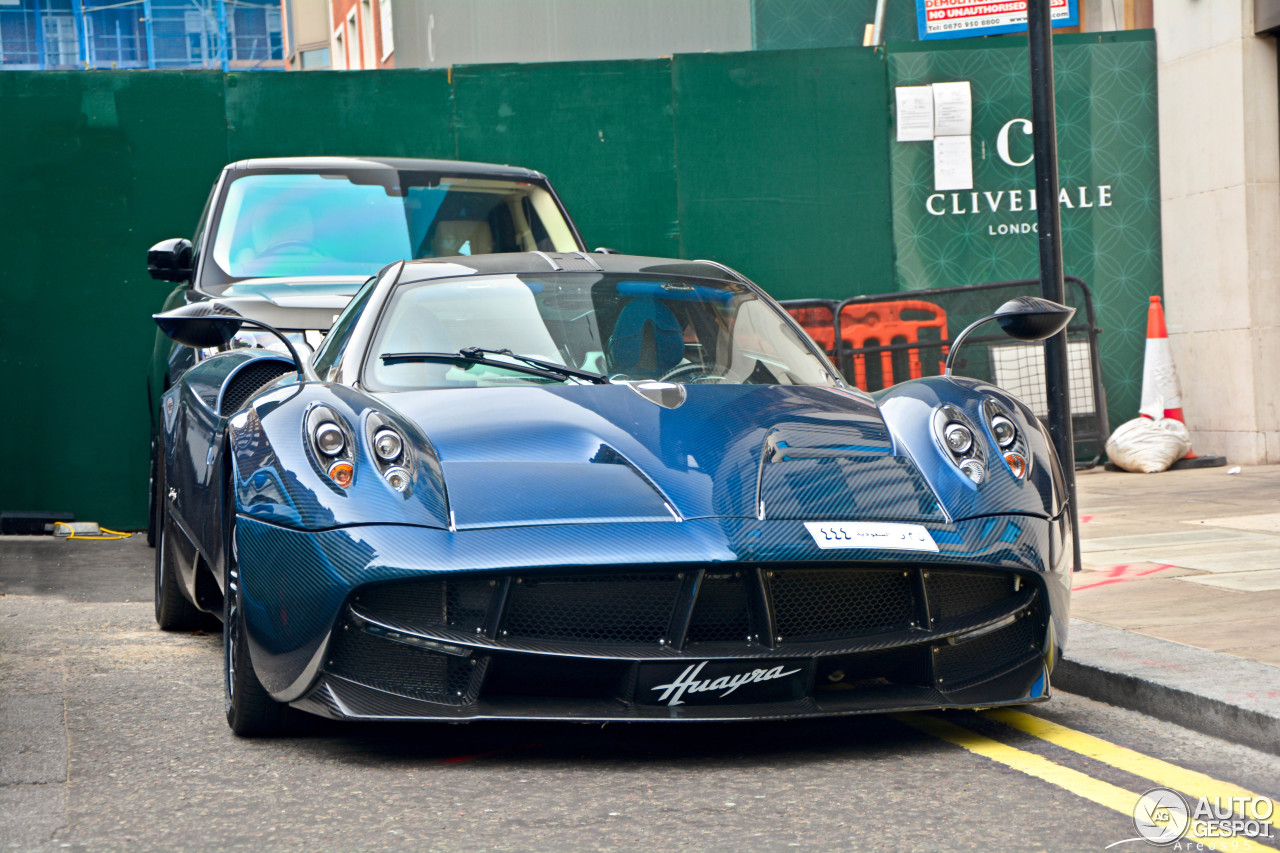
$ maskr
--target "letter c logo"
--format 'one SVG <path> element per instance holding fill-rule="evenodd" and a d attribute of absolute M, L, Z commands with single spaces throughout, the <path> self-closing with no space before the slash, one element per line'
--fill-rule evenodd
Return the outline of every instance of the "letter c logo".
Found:
<path fill-rule="evenodd" d="M 1033 132 L 1031 121 L 1020 118 L 1015 118 L 1006 123 L 998 133 L 996 146 L 998 155 L 1005 163 L 1011 166 L 1024 166 L 1032 162 L 1034 155 L 1028 156 L 1024 161 L 1016 161 L 1011 158 L 1009 150 L 1009 135 L 1011 127 L 1016 124 L 1020 124 L 1023 134 L 1030 136 Z"/>

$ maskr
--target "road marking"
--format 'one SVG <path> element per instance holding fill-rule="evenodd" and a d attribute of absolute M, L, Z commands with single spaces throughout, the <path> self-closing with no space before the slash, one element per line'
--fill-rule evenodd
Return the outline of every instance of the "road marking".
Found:
<path fill-rule="evenodd" d="M 1121 814 L 1131 819 L 1141 795 L 1067 767 L 1059 765 L 1041 756 L 1005 744 L 936 717 L 922 714 L 905 713 L 891 715 L 899 722 L 1030 776 L 1040 779 Z M 1220 843 L 1225 851 L 1233 839 L 1210 835 L 1204 822 L 1192 820 L 1185 837 L 1193 842 L 1203 843 L 1208 849 L 1216 849 Z M 1250 837 L 1247 841 L 1249 853 L 1280 853 Z"/>
<path fill-rule="evenodd" d="M 1132 580 L 1171 568 L 1177 568 L 1172 564 L 1165 564 L 1134 573 L 1129 573 L 1130 564 L 1122 564 L 1106 568 L 1107 575 L 1106 579 L 1082 585 L 1073 586 L 1073 592 L 1077 592 L 1094 587 Z"/>
<path fill-rule="evenodd" d="M 981 715 L 1068 750 L 1154 782 L 1158 785 L 1175 789 L 1194 798 L 1223 799 L 1238 797 L 1254 803 L 1263 798 L 1248 790 L 1105 741 L 1096 737 L 1020 711 L 1009 709 L 999 709 L 985 712 Z M 1270 816 L 1244 815 L 1256 819 L 1266 819 Z"/>

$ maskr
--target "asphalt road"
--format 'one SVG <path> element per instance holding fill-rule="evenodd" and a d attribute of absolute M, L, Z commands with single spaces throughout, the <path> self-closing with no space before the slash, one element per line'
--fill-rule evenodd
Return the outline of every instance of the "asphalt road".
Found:
<path fill-rule="evenodd" d="M 1280 797 L 1280 759 L 1123 710 L 1060 693 L 1049 703 L 1026 710 L 1032 717 L 968 713 L 865 717 L 780 724 L 596 725 L 539 724 L 343 725 L 319 721 L 302 734 L 273 741 L 237 740 L 223 720 L 219 634 L 164 634 L 153 625 L 150 551 L 142 541 L 87 542 L 7 538 L 0 541 L 0 849 L 43 851 L 654 850 L 774 851 L 809 850 L 1097 850 L 1136 835 L 1130 814 L 1139 794 L 1163 782 L 1193 795 L 1244 791 Z M 1136 840 L 1113 850 L 1156 849 Z M 1039 719 L 1065 728 L 1035 731 Z"/>

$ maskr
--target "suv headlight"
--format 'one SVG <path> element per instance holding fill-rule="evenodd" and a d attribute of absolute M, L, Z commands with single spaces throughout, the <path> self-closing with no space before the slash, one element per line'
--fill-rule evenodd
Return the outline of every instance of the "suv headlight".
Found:
<path fill-rule="evenodd" d="M 199 350 L 202 359 L 212 357 L 220 352 L 243 348 L 257 348 L 279 353 L 288 356 L 289 354 L 282 342 L 272 334 L 263 331 L 244 328 L 237 332 L 227 344 L 219 348 L 207 348 Z M 286 336 L 295 347 L 301 358 L 307 359 L 313 354 L 313 348 L 306 342 L 305 332 L 285 332 Z"/>

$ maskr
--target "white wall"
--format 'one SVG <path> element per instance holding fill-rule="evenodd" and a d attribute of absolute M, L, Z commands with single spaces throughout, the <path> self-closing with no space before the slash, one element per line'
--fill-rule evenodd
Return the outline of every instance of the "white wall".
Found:
<path fill-rule="evenodd" d="M 1224 454 L 1235 464 L 1280 463 L 1280 106 L 1276 38 L 1253 35 L 1253 0 L 1159 0 L 1153 5 L 1158 50 L 1165 304 L 1172 348 L 1183 391 L 1183 405 L 1196 452 Z"/>
<path fill-rule="evenodd" d="M 494 0 L 393 0 L 397 67 L 438 67 L 475 63 L 569 61 L 574 60 L 648 58 L 691 52 L 751 50 L 752 44 L 751 0 Z"/>

